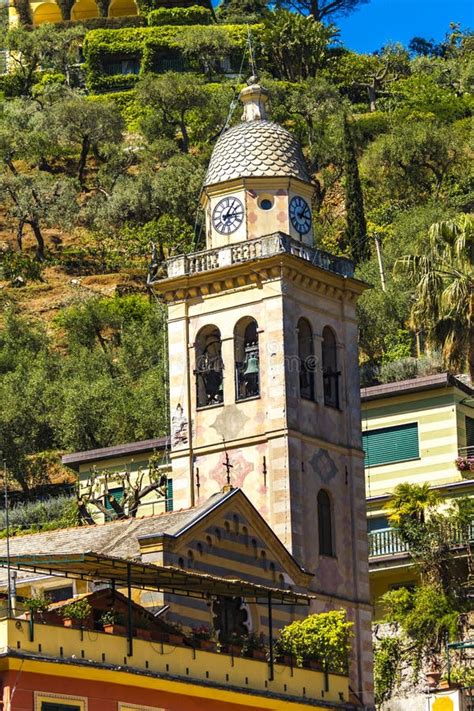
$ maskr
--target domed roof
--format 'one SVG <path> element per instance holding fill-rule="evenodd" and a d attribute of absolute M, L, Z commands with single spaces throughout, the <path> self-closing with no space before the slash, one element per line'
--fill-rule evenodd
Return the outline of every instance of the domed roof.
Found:
<path fill-rule="evenodd" d="M 249 81 L 249 85 L 241 91 L 240 96 L 244 109 L 241 123 L 223 133 L 218 140 L 212 154 L 205 181 L 206 186 L 242 177 L 295 177 L 307 182 L 311 181 L 300 145 L 296 138 L 281 126 L 267 120 L 266 107 L 268 92 L 258 84 L 257 76 L 252 76 Z"/>
<path fill-rule="evenodd" d="M 296 138 L 281 126 L 273 122 L 261 119 L 244 121 L 225 132 L 219 138 L 213 151 L 205 180 L 206 186 L 237 178 L 250 177 L 295 177 L 307 182 L 311 181 L 300 145 Z"/>

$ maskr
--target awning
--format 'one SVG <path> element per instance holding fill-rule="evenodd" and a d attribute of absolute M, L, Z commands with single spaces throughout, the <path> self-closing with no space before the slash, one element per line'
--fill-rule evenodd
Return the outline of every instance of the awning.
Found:
<path fill-rule="evenodd" d="M 278 588 L 256 584 L 234 578 L 224 578 L 174 567 L 158 565 L 98 554 L 94 552 L 73 554 L 47 554 L 11 556 L 9 560 L 4 556 L 0 557 L 0 566 L 32 571 L 54 576 L 93 581 L 113 581 L 115 585 L 124 587 L 130 584 L 136 588 L 166 592 L 189 597 L 208 599 L 214 596 L 241 597 L 250 602 L 267 603 L 270 597 L 272 604 L 291 605 L 308 605 L 315 596 Z"/>

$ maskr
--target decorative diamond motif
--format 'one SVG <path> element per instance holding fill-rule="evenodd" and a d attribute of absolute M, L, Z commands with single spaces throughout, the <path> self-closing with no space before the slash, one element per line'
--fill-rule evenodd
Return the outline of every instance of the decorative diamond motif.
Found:
<path fill-rule="evenodd" d="M 205 181 L 206 186 L 237 178 L 257 176 L 271 177 L 292 176 L 310 183 L 310 178 L 300 146 L 295 137 L 278 124 L 263 119 L 241 123 L 225 132 L 216 143 L 210 162 Z"/>

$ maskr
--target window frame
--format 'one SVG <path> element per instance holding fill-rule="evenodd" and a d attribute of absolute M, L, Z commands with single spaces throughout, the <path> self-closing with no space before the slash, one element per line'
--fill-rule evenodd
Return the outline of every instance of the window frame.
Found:
<path fill-rule="evenodd" d="M 197 333 L 194 345 L 195 365 L 194 372 L 195 384 L 196 410 L 202 410 L 211 408 L 224 406 L 224 364 L 222 354 L 222 334 L 220 329 L 215 324 L 209 323 L 201 327 Z M 220 393 L 216 398 L 216 402 L 202 402 L 202 394 L 206 400 L 208 396 L 204 376 L 204 372 L 208 372 L 215 369 L 215 372 L 220 374 L 221 382 L 219 387 Z M 209 345 L 205 343 L 205 339 L 212 336 L 217 336 L 219 345 L 219 353 L 212 357 L 218 365 L 218 369 L 214 367 L 214 363 L 211 363 L 207 369 L 200 369 L 200 358 L 206 355 L 206 350 Z"/>
<path fill-rule="evenodd" d="M 79 706 L 80 711 L 88 711 L 88 698 L 83 696 L 72 695 L 41 691 L 34 691 L 34 711 L 42 711 L 43 707 L 43 703 L 47 703 L 68 706 L 70 707 L 71 711 Z"/>
<path fill-rule="evenodd" d="M 369 468 L 385 466 L 390 466 L 396 464 L 413 461 L 417 461 L 421 459 L 420 435 L 419 430 L 419 421 L 412 421 L 414 422 L 403 423 L 370 429 L 364 430 L 362 433 L 361 442 L 364 453 L 364 467 Z M 399 458 L 381 462 L 373 463 L 368 458 L 368 452 L 364 448 L 364 437 L 369 437 L 377 433 L 388 431 L 398 431 L 403 428 L 414 427 L 416 428 L 417 446 L 417 455 L 408 457 Z"/>
<path fill-rule="evenodd" d="M 260 347 L 260 331 L 258 321 L 252 316 L 247 315 L 240 318 L 235 324 L 233 333 L 234 373 L 235 402 L 239 403 L 260 398 L 261 396 L 261 370 Z M 256 379 L 257 383 L 255 393 L 244 395 L 240 394 L 241 389 L 244 385 L 243 371 L 245 364 L 246 352 L 248 352 L 248 358 L 256 357 L 258 370 Z M 253 345 L 246 341 L 246 333 L 250 326 L 255 327 L 255 340 Z M 243 360 L 238 360 L 239 352 L 242 356 Z"/>

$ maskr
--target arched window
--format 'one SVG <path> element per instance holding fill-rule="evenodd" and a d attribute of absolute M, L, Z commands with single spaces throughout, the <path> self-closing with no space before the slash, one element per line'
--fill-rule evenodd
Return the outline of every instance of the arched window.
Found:
<path fill-rule="evenodd" d="M 221 335 L 219 329 L 211 324 L 202 328 L 199 332 L 195 343 L 196 365 L 195 373 L 196 379 L 197 407 L 203 407 L 216 404 L 221 404 L 223 401 L 223 363 L 221 353 Z"/>
<path fill-rule="evenodd" d="M 236 324 L 234 331 L 234 348 L 236 400 L 241 400 L 260 395 L 260 377 L 259 358 L 258 335 L 258 324 L 252 317 L 245 317 Z"/>
<path fill-rule="evenodd" d="M 307 399 L 314 400 L 314 375 L 315 363 L 313 347 L 313 339 L 311 327 L 309 323 L 306 319 L 302 318 L 298 322 L 298 353 L 300 392 L 301 397 Z"/>
<path fill-rule="evenodd" d="M 319 555 L 334 556 L 332 522 L 332 510 L 330 497 L 325 490 L 319 490 L 317 501 L 318 515 L 319 552 Z"/>
<path fill-rule="evenodd" d="M 324 386 L 324 404 L 328 406 L 339 408 L 339 379 L 340 373 L 337 362 L 337 348 L 335 335 L 330 327 L 323 328 L 322 357 L 323 380 Z"/>

